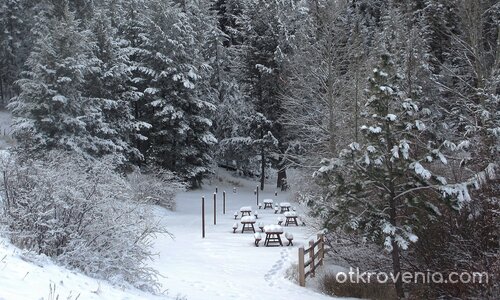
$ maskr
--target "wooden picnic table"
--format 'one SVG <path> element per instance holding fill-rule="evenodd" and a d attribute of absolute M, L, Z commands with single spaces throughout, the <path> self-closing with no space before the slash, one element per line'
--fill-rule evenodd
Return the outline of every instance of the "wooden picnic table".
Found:
<path fill-rule="evenodd" d="M 273 246 L 283 246 L 280 235 L 283 234 L 283 229 L 281 226 L 277 225 L 267 225 L 263 227 L 266 234 L 266 238 L 264 244 L 266 247 Z"/>
<path fill-rule="evenodd" d="M 240 210 L 242 217 L 245 216 L 251 216 L 252 208 L 249 206 L 244 206 L 246 207 L 241 207 Z"/>
<path fill-rule="evenodd" d="M 272 210 L 273 206 L 273 200 L 271 199 L 264 199 L 263 201 L 264 205 L 264 209 L 269 208 L 271 208 Z"/>
<path fill-rule="evenodd" d="M 243 233 L 246 231 L 251 231 L 255 234 L 255 230 L 254 225 L 256 221 L 256 218 L 252 216 L 245 216 L 241 218 L 241 224 L 243 225 L 241 233 Z"/>
<path fill-rule="evenodd" d="M 296 224 L 294 225 L 299 226 L 297 220 L 298 215 L 294 212 L 288 212 L 290 211 L 284 213 L 285 218 L 286 216 L 285 226 L 287 226 L 291 224 Z"/>
<path fill-rule="evenodd" d="M 281 204 L 280 202 L 281 213 L 283 213 L 289 211 L 290 211 L 290 207 L 291 207 L 290 203 L 286 202 L 282 202 Z"/>

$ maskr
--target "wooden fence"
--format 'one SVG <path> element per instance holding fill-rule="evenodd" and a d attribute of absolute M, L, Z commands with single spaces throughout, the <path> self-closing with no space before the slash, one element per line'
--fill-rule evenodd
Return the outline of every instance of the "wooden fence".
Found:
<path fill-rule="evenodd" d="M 324 234 L 317 234 L 317 241 L 309 240 L 309 248 L 305 249 L 302 245 L 299 249 L 298 277 L 300 286 L 305 286 L 305 281 L 308 276 L 313 277 L 315 276 L 315 271 L 319 266 L 323 265 L 324 253 Z M 308 257 L 306 261 L 306 256 Z"/>

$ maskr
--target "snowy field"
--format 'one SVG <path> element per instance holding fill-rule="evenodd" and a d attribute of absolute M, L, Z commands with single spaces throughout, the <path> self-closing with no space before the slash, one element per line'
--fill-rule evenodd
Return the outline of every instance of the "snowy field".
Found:
<path fill-rule="evenodd" d="M 315 237 L 317 232 L 308 226 L 288 226 L 283 229 L 294 236 L 294 246 L 274 247 L 264 247 L 262 239 L 259 247 L 254 246 L 254 234 L 250 232 L 241 233 L 241 223 L 234 234 L 232 228 L 233 224 L 240 221 L 234 219 L 234 212 L 239 210 L 242 206 L 252 206 L 253 211 L 257 209 L 256 198 L 253 192 L 258 183 L 243 179 L 234 179 L 223 173 L 225 180 L 217 182 L 219 191 L 217 199 L 217 225 L 213 225 L 213 194 L 216 182 L 206 186 L 202 189 L 178 194 L 176 211 L 172 212 L 159 207 L 155 210 L 172 236 L 165 235 L 159 236 L 155 242 L 155 250 L 159 255 L 150 264 L 160 272 L 163 295 L 155 296 L 133 289 L 123 289 L 112 286 L 104 281 L 93 279 L 76 272 L 53 265 L 48 258 L 37 257 L 32 260 L 24 257 L 18 249 L 10 245 L 3 239 L 0 243 L 0 300 L 49 299 L 96 299 L 254 299 L 333 299 L 307 288 L 302 288 L 294 282 L 296 275 L 295 269 L 298 258 L 298 247 Z M 277 224 L 278 217 L 284 217 L 268 208 L 258 210 L 258 218 L 256 224 Z M 266 198 L 272 198 L 277 203 L 290 200 L 288 193 L 280 193 L 275 198 L 273 189 L 260 193 L 260 202 Z M 206 195 L 206 239 L 201 238 L 201 198 Z M 222 193 L 225 189 L 227 193 L 226 214 L 222 214 Z M 238 182 L 237 193 L 232 192 L 234 181 Z M 304 213 L 297 204 L 292 202 L 292 206 L 296 206 L 299 215 Z M 282 234 L 283 243 L 288 243 Z"/>
<path fill-rule="evenodd" d="M 215 183 L 200 190 L 179 194 L 177 198 L 177 210 L 173 212 L 162 210 L 165 225 L 175 238 L 159 238 L 155 246 L 160 257 L 151 264 L 165 277 L 160 280 L 170 296 L 188 299 L 288 299 L 332 299 L 332 298 L 301 287 L 287 278 L 287 274 L 298 259 L 298 247 L 307 243 L 308 239 L 315 237 L 317 232 L 309 227 L 292 225 L 284 228 L 285 232 L 293 233 L 294 239 L 294 247 L 264 247 L 262 239 L 259 247 L 254 246 L 254 234 L 250 232 L 241 233 L 241 223 L 234 234 L 231 226 L 240 219 L 234 221 L 234 212 L 239 210 L 242 206 L 251 206 L 256 209 L 256 198 L 253 191 L 258 183 L 242 179 L 236 179 L 243 185 L 237 188 L 237 193 L 233 193 L 231 184 L 218 182 L 217 212 L 217 225 L 213 225 L 213 196 Z M 284 215 L 274 214 L 274 209 L 261 209 L 256 223 L 277 224 L 277 218 Z M 289 194 L 280 192 L 276 198 L 273 189 L 259 193 L 259 199 L 272 198 L 274 203 L 288 201 Z M 201 198 L 205 194 L 206 216 L 206 239 L 201 239 Z M 226 215 L 222 214 L 222 190 L 227 192 Z M 286 240 L 282 234 L 285 246 Z M 290 204 L 298 207 L 294 202 Z M 299 207 L 297 212 L 302 213 Z"/>

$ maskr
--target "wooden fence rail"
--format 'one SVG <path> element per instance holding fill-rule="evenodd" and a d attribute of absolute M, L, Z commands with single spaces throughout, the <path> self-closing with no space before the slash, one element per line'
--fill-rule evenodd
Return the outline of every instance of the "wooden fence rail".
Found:
<path fill-rule="evenodd" d="M 313 278 L 315 275 L 315 271 L 319 266 L 323 265 L 324 253 L 324 234 L 317 234 L 317 241 L 309 240 L 309 248 L 305 249 L 303 246 L 299 248 L 298 278 L 300 286 L 305 286 L 305 280 L 308 276 Z M 306 256 L 309 258 L 306 260 Z"/>

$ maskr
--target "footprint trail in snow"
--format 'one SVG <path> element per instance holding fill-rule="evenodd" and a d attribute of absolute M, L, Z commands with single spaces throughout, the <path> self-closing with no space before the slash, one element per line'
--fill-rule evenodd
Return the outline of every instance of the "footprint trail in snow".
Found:
<path fill-rule="evenodd" d="M 264 279 L 268 282 L 269 286 L 272 287 L 275 285 L 279 275 L 284 268 L 286 263 L 289 261 L 289 251 L 286 249 L 282 249 L 280 253 L 280 259 L 274 263 L 274 264 L 268 272 L 264 275 Z"/>

